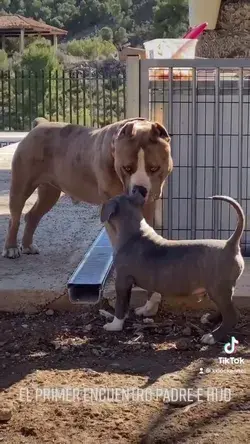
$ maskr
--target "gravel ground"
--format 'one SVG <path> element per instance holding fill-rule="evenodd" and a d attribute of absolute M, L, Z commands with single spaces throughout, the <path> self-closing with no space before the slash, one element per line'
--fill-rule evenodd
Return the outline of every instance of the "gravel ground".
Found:
<path fill-rule="evenodd" d="M 18 310 L 27 309 L 30 304 L 34 306 L 46 303 L 52 299 L 58 294 L 65 292 L 67 280 L 83 257 L 87 250 L 98 234 L 101 228 L 99 217 L 99 207 L 82 203 L 75 206 L 69 197 L 62 195 L 58 203 L 41 221 L 36 231 L 34 239 L 40 250 L 40 255 L 25 255 L 15 260 L 10 260 L 0 256 L 0 278 L 1 282 L 0 297 L 0 309 Z M 3 247 L 9 217 L 8 200 L 10 181 L 10 164 L 14 150 L 9 147 L 0 148 L 0 242 Z M 23 214 L 29 210 L 36 200 L 36 193 L 34 193 L 27 202 Z M 22 217 L 19 235 L 20 241 L 24 225 Z"/>

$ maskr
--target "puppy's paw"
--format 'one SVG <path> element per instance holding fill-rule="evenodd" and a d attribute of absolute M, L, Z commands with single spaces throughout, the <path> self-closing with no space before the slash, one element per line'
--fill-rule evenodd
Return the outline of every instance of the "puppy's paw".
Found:
<path fill-rule="evenodd" d="M 109 323 L 106 323 L 103 328 L 107 331 L 116 331 L 114 332 L 122 331 L 124 322 L 124 319 L 119 319 L 115 317 L 114 317 L 113 321 Z"/>
<path fill-rule="evenodd" d="M 214 345 L 216 342 L 213 335 L 210 333 L 203 335 L 201 339 L 201 342 L 204 344 L 210 345 Z"/>
<path fill-rule="evenodd" d="M 210 315 L 210 313 L 207 313 L 205 314 L 201 317 L 200 322 L 203 324 L 208 324 L 210 323 L 209 319 Z"/>
<path fill-rule="evenodd" d="M 21 249 L 18 247 L 12 247 L 10 248 L 4 248 L 2 254 L 3 257 L 13 259 L 17 258 L 21 256 Z"/>
<path fill-rule="evenodd" d="M 154 316 L 156 315 L 158 311 L 159 305 L 158 303 L 151 303 L 151 301 L 147 301 L 145 305 L 141 307 L 136 308 L 135 310 L 135 314 L 138 316 L 142 316 L 147 317 Z"/>
<path fill-rule="evenodd" d="M 22 245 L 21 250 L 23 254 L 32 255 L 39 254 L 39 250 L 37 246 L 38 245 L 32 244 L 28 247 L 23 247 Z"/>

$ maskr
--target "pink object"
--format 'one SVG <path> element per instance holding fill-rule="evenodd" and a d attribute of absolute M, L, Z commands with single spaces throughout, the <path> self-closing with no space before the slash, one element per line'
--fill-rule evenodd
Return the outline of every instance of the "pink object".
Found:
<path fill-rule="evenodd" d="M 182 38 L 185 39 L 196 39 L 201 35 L 208 25 L 208 23 L 206 22 L 203 23 L 195 27 L 190 29 Z"/>

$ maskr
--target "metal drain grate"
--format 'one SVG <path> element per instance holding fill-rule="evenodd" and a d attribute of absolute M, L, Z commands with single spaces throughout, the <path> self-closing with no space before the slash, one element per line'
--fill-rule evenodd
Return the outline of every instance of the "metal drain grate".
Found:
<path fill-rule="evenodd" d="M 68 291 L 70 300 L 72 303 L 85 304 L 94 304 L 98 303 L 101 297 L 103 288 L 109 272 L 111 268 L 113 260 L 113 250 L 109 238 L 105 229 L 102 230 L 71 277 L 68 282 Z"/>

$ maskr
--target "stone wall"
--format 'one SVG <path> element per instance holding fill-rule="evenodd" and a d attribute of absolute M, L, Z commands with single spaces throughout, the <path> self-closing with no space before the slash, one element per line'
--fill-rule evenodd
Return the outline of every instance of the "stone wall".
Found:
<path fill-rule="evenodd" d="M 222 0 L 221 7 L 216 28 L 214 31 L 210 30 L 205 32 L 203 36 L 199 40 L 197 45 L 196 56 L 198 57 L 215 58 L 229 58 L 250 57 L 250 0 Z"/>

